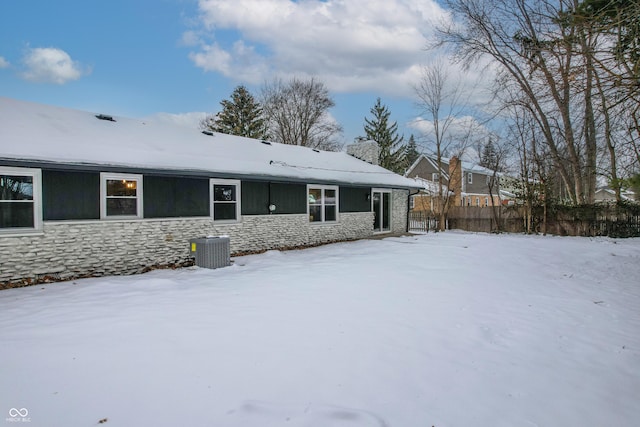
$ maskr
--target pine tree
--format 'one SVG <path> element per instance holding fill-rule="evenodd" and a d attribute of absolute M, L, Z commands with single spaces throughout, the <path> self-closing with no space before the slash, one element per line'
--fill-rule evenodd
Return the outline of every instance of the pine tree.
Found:
<path fill-rule="evenodd" d="M 259 139 L 267 139 L 266 125 L 263 115 L 263 109 L 250 92 L 243 85 L 239 85 L 233 92 L 230 100 L 224 100 L 220 102 L 222 110 L 216 114 L 205 118 L 201 123 L 201 127 L 206 130 L 244 137 Z"/>
<path fill-rule="evenodd" d="M 403 137 L 397 135 L 398 122 L 389 123 L 390 112 L 387 107 L 381 104 L 380 97 L 370 111 L 373 116 L 372 120 L 365 118 L 364 130 L 367 139 L 375 141 L 379 147 L 379 165 L 387 169 L 397 173 L 403 173 L 405 165 L 405 148 L 402 143 Z"/>
<path fill-rule="evenodd" d="M 490 138 L 487 143 L 482 146 L 482 150 L 480 156 L 480 160 L 479 165 L 492 170 L 498 170 L 499 164 L 497 151 L 493 142 Z"/>
<path fill-rule="evenodd" d="M 413 134 L 412 133 L 405 148 L 405 167 L 407 168 L 411 166 L 417 159 L 420 155 L 417 149 L 417 145 Z"/>

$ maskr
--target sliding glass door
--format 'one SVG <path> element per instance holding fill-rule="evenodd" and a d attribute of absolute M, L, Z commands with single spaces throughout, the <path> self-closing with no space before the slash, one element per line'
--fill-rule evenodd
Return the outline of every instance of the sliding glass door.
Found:
<path fill-rule="evenodd" d="M 391 230 L 391 190 L 373 189 L 372 192 L 372 210 L 374 213 L 374 232 L 387 232 Z"/>

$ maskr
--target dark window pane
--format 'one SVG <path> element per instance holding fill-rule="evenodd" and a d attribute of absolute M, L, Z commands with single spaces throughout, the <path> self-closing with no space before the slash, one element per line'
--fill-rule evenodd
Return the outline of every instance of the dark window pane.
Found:
<path fill-rule="evenodd" d="M 383 222 L 382 226 L 384 231 L 390 230 L 390 193 L 383 193 L 383 199 L 382 214 Z"/>
<path fill-rule="evenodd" d="M 336 203 L 336 191 L 334 190 L 325 189 L 325 203 L 335 205 Z"/>
<path fill-rule="evenodd" d="M 321 214 L 322 210 L 321 212 L 322 207 L 318 205 L 314 205 L 309 207 L 309 221 L 312 222 L 317 222 L 322 221 Z"/>
<path fill-rule="evenodd" d="M 381 231 L 380 220 L 380 207 L 381 203 L 380 198 L 380 193 L 378 192 L 374 192 L 373 195 L 373 201 L 374 223 L 374 231 Z"/>
<path fill-rule="evenodd" d="M 236 203 L 214 203 L 214 220 L 236 220 Z"/>
<path fill-rule="evenodd" d="M 34 226 L 34 204 L 31 202 L 0 202 L 0 228 L 28 227 L 33 228 Z"/>
<path fill-rule="evenodd" d="M 0 175 L 0 200 L 33 200 L 33 176 L 16 176 Z"/>
<path fill-rule="evenodd" d="M 124 180 L 107 180 L 107 196 L 126 196 L 135 197 L 137 194 L 137 181 L 133 180 Z"/>
<path fill-rule="evenodd" d="M 133 198 L 107 198 L 107 216 L 137 216 L 137 199 Z"/>
<path fill-rule="evenodd" d="M 236 201 L 236 185 L 214 185 L 214 201 Z"/>
<path fill-rule="evenodd" d="M 332 206 L 328 205 L 330 206 L 325 206 L 325 221 L 336 221 L 336 206 Z"/>

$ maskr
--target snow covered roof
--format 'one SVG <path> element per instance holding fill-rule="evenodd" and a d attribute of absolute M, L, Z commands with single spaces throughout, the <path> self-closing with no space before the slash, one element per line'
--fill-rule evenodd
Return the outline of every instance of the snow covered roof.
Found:
<path fill-rule="evenodd" d="M 216 133 L 207 136 L 198 130 L 158 121 L 113 117 L 114 121 L 97 119 L 99 114 L 39 104 L 0 97 L 0 159 L 17 161 L 52 162 L 64 164 L 99 165 L 133 168 L 202 172 L 236 176 L 324 183 L 335 183 L 402 188 L 419 188 L 415 182 L 382 168 L 357 159 L 343 152 L 326 152 L 303 147 L 275 143 L 267 144 L 258 140 Z"/>
<path fill-rule="evenodd" d="M 412 178 L 421 186 L 421 190 L 430 195 L 434 195 L 439 193 L 440 189 L 439 183 L 418 177 Z M 448 190 L 447 185 L 443 184 L 442 189 L 444 195 Z"/>

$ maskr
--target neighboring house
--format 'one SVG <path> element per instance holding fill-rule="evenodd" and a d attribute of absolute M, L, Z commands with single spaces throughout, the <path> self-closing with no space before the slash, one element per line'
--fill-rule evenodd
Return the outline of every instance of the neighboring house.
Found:
<path fill-rule="evenodd" d="M 451 206 L 473 206 L 484 207 L 501 204 L 499 185 L 495 185 L 491 192 L 489 184 L 494 175 L 493 171 L 466 161 L 461 161 L 456 157 L 441 159 L 441 167 L 438 167 L 437 157 L 421 155 L 407 171 L 404 175 L 410 178 L 419 178 L 426 181 L 430 181 L 437 184 L 441 175 L 444 188 L 448 188 L 452 196 Z M 425 187 L 419 195 L 412 196 L 414 200 L 414 209 L 435 211 L 434 200 L 438 190 L 434 192 Z M 499 181 L 500 174 L 495 174 Z"/>
<path fill-rule="evenodd" d="M 230 236 L 232 253 L 301 246 L 370 237 L 375 233 L 407 231 L 408 193 L 419 186 L 413 181 L 340 152 L 327 152 L 221 134 L 208 133 L 165 123 L 108 116 L 0 98 L 0 283 L 51 276 L 59 278 L 140 272 L 154 266 L 180 265 L 189 260 L 189 238 L 224 235 Z"/>
<path fill-rule="evenodd" d="M 416 212 L 425 212 L 431 214 L 431 213 L 440 212 L 440 208 L 441 198 L 436 197 L 440 190 L 440 186 L 438 182 L 423 179 L 419 177 L 414 178 L 417 184 L 421 186 L 419 193 L 412 193 L 410 201 L 410 210 Z M 443 183 L 442 190 L 443 195 L 447 195 L 448 189 L 445 183 Z"/>
<path fill-rule="evenodd" d="M 606 185 L 597 188 L 595 194 L 595 203 L 611 203 L 616 202 L 616 195 L 615 191 Z M 628 202 L 633 202 L 637 201 L 636 195 L 634 191 L 629 189 L 623 189 L 621 192 L 621 200 Z"/>

